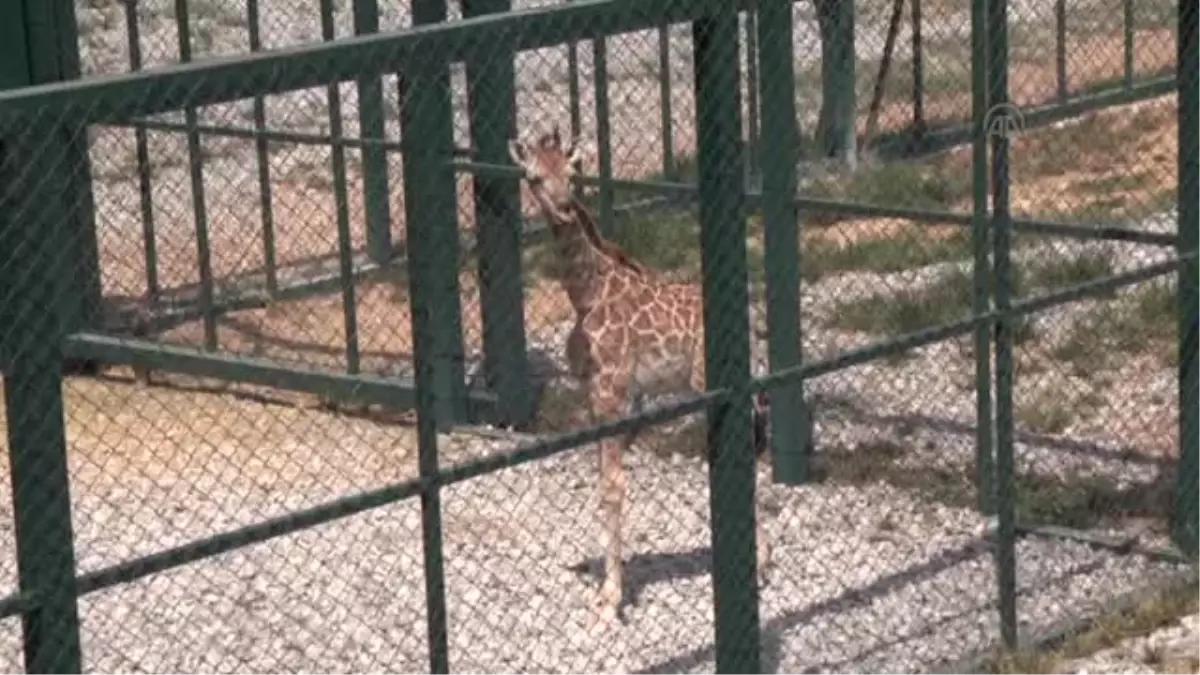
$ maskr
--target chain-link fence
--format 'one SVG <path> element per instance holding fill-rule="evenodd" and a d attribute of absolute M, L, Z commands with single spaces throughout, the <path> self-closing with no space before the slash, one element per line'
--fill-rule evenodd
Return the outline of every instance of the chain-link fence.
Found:
<path fill-rule="evenodd" d="M 1003 646 L 1029 645 L 1123 596 L 1163 584 L 1196 584 L 1197 8 L 1178 0 L 1018 2 L 762 0 L 756 3 L 584 0 L 536 7 L 500 0 L 377 2 L 373 0 L 25 0 L 3 9 L 11 40 L 0 41 L 0 354 L 9 481 L 4 481 L 0 659 L 6 670 L 197 671 L 927 671 Z"/>

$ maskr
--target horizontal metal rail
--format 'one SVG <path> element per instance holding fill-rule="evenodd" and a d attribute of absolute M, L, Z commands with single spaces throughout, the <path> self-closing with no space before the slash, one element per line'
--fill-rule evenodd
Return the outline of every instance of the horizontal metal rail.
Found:
<path fill-rule="evenodd" d="M 1014 218 L 1011 222 L 1014 231 L 1084 240 L 1104 240 L 1174 247 L 1177 241 L 1176 234 L 1152 232 L 1114 226 L 1090 226 L 1029 219 Z M 924 223 L 954 225 L 968 227 L 972 225 L 973 214 L 858 203 L 800 196 L 793 199 L 793 204 L 803 210 L 818 212 L 836 212 L 865 217 L 902 218 Z M 695 184 L 683 182 L 615 179 L 609 181 L 614 189 L 649 192 L 684 197 L 694 197 L 698 191 Z M 517 176 L 519 170 L 509 165 L 486 164 L 470 161 L 454 161 L 461 171 L 492 175 Z M 749 190 L 745 193 L 749 208 L 757 208 L 762 198 L 761 190 Z M 592 186 L 601 184 L 598 177 L 582 176 L 576 179 L 582 184 Z"/>
<path fill-rule="evenodd" d="M 494 14 L 388 32 L 342 38 L 325 42 L 148 69 L 137 72 L 27 87 L 0 93 L 0 120 L 16 122 L 27 116 L 54 114 L 61 124 L 122 123 L 136 117 L 383 76 L 403 71 L 416 59 L 447 63 L 511 52 L 536 49 L 642 30 L 656 29 L 664 23 L 687 23 L 705 17 L 719 7 L 720 0 L 696 0 L 686 3 L 675 0 L 579 0 L 569 3 Z M 752 7 L 751 0 L 737 0 L 741 6 Z"/>
<path fill-rule="evenodd" d="M 843 352 L 832 358 L 806 363 L 754 378 L 752 387 L 756 392 L 785 385 L 797 380 L 814 378 L 885 357 L 898 355 L 912 349 L 969 333 L 980 325 L 993 323 L 1003 317 L 1012 319 L 1042 311 L 1051 307 L 1090 297 L 1106 295 L 1122 288 L 1176 272 L 1183 262 L 1197 257 L 1197 252 L 1193 251 L 1171 260 L 1124 273 L 1082 283 L 1034 297 L 1013 302 L 1010 309 L 1004 311 L 994 310 L 960 320 L 907 333 L 875 343 Z"/>
<path fill-rule="evenodd" d="M 64 357 L 152 369 L 277 388 L 286 390 L 340 398 L 349 398 L 399 409 L 414 409 L 416 404 L 416 389 L 412 378 L 361 374 L 354 375 L 284 366 L 269 360 L 247 356 L 206 353 L 193 349 L 159 344 L 150 341 L 88 333 L 76 333 L 67 338 L 64 345 Z M 469 419 L 480 419 L 494 411 L 498 403 L 495 395 L 485 391 L 471 390 L 467 394 Z"/>

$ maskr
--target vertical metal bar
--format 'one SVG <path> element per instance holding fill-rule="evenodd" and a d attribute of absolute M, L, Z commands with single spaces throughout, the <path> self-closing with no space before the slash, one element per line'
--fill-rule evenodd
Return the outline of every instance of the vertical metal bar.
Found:
<path fill-rule="evenodd" d="M 988 167 L 988 125 L 990 120 L 988 83 L 989 57 L 987 49 L 987 0 L 973 0 L 971 9 L 972 79 L 972 111 L 974 131 L 972 147 L 972 242 L 973 264 L 972 287 L 972 312 L 977 315 L 989 312 L 991 308 L 990 283 L 991 274 Z M 977 501 L 980 513 L 994 513 L 993 415 L 991 381 L 991 325 L 977 326 L 974 332 L 974 348 L 976 379 L 976 467 Z"/>
<path fill-rule="evenodd" d="M 68 288 L 81 283 L 70 240 L 78 235 L 73 207 L 61 199 L 61 182 L 51 178 L 73 171 L 71 144 L 62 140 L 74 131 L 32 121 L 33 125 L 4 129 L 2 169 L 6 200 L 0 201 L 0 287 L 7 289 L 0 301 L 0 325 L 10 328 L 0 366 L 3 370 L 19 589 L 37 599 L 34 608 L 22 614 L 25 670 L 30 673 L 81 672 L 80 636 L 61 374 L 61 344 L 64 333 L 73 328 L 59 319 L 70 312 L 76 297 Z M 5 20 L 20 19 L 9 14 Z"/>
<path fill-rule="evenodd" d="M 436 481 L 439 428 L 454 421 L 463 402 L 462 345 L 458 280 L 458 235 L 456 178 L 450 160 L 454 145 L 448 64 L 423 56 L 410 62 L 401 121 L 407 240 L 410 261 L 409 272 L 417 394 L 419 475 L 428 480 L 421 494 L 423 545 L 429 661 L 431 673 L 449 673 L 448 629 L 439 488 Z M 413 0 L 413 26 L 442 22 L 447 19 L 447 0 Z"/>
<path fill-rule="evenodd" d="M 1200 391 L 1197 363 L 1199 290 L 1200 264 L 1193 258 L 1180 266 L 1177 279 L 1180 312 L 1179 321 L 1179 450 L 1180 454 L 1171 525 L 1172 540 L 1177 547 L 1192 556 L 1200 555 L 1200 539 L 1197 532 L 1200 509 L 1197 475 L 1200 471 L 1200 424 L 1197 407 Z M 1200 205 L 1196 198 L 1200 185 L 1200 161 L 1196 155 L 1197 130 L 1200 125 L 1200 92 L 1198 59 L 1200 55 L 1200 10 L 1195 2 L 1179 2 L 1177 19 L 1178 155 L 1178 187 L 1177 202 L 1178 224 L 1178 250 L 1180 254 L 1195 253 L 1200 247 Z"/>
<path fill-rule="evenodd" d="M 366 248 L 369 259 L 378 264 L 387 263 L 392 257 L 391 226 L 388 188 L 389 174 L 386 150 L 382 147 L 371 145 L 361 148 Z M 359 108 L 359 134 L 361 138 L 382 139 L 385 135 L 385 127 L 382 80 L 377 77 L 357 80 Z M 379 12 L 376 0 L 353 0 L 354 31 L 357 36 L 379 32 Z"/>
<path fill-rule="evenodd" d="M 926 131 L 926 122 L 924 106 L 924 69 L 922 27 L 923 21 L 922 0 L 911 0 L 912 47 L 913 107 L 913 134 L 916 139 L 922 139 Z"/>
<path fill-rule="evenodd" d="M 426 354 L 433 372 L 429 377 L 435 394 L 438 424 L 447 426 L 464 418 L 466 410 L 464 362 L 459 281 L 459 240 L 456 176 L 450 160 L 454 151 L 453 111 L 448 65 L 421 55 L 406 73 L 401 110 L 401 144 L 403 165 L 407 243 L 410 260 L 425 259 L 431 264 L 410 269 L 410 290 L 420 289 L 429 294 L 430 347 Z M 413 0 L 413 26 L 444 21 L 447 15 L 446 0 Z"/>
<path fill-rule="evenodd" d="M 522 224 L 518 178 L 473 176 L 475 198 L 474 207 L 480 254 L 478 259 L 485 376 L 489 389 L 499 394 L 501 419 L 492 422 L 511 425 L 529 422 L 536 412 L 527 354 L 522 276 Z M 516 134 L 515 71 L 512 54 L 492 53 L 486 58 L 467 61 L 466 68 L 471 135 L 478 161 L 502 164 L 508 161 L 507 140 Z M 511 0 L 463 0 L 464 17 L 511 11 Z"/>
<path fill-rule="evenodd" d="M 205 349 L 211 351 L 217 348 L 216 312 L 214 305 L 214 286 L 204 187 L 203 158 L 199 133 L 195 130 L 198 124 L 197 110 L 188 106 L 185 110 L 185 123 L 188 128 L 186 133 L 190 173 L 193 213 L 195 224 L 200 287 L 200 304 L 203 326 L 203 344 Z M 186 63 L 192 60 L 189 8 L 187 0 L 174 0 L 180 61 Z"/>
<path fill-rule="evenodd" d="M 1066 0 L 1055 0 L 1055 31 L 1057 95 L 1060 101 L 1065 101 L 1069 95 L 1069 86 L 1067 68 L 1066 27 L 1067 16 L 1066 11 Z"/>
<path fill-rule="evenodd" d="M 160 295 L 160 288 L 158 276 L 158 261 L 154 217 L 151 164 L 149 155 L 147 131 L 141 127 L 135 127 L 134 132 L 144 256 L 146 278 L 147 298 L 152 303 L 157 303 Z M 127 28 L 127 39 L 130 71 L 140 71 L 143 66 L 140 42 L 140 29 L 137 14 L 137 0 L 124 0 L 124 12 Z"/>
<path fill-rule="evenodd" d="M 773 140 L 762 147 L 762 200 L 766 279 L 769 370 L 775 371 L 795 366 L 801 362 L 800 294 L 800 220 L 792 197 L 796 192 L 796 153 L 797 149 L 792 0 L 759 0 L 757 30 L 759 72 L 761 76 L 763 136 Z M 808 479 L 812 444 L 812 429 L 802 381 L 770 391 L 771 441 L 773 479 L 780 483 L 796 485 Z"/>
<path fill-rule="evenodd" d="M 999 124 L 996 133 L 991 134 L 993 154 L 992 158 L 993 254 L 996 310 L 1001 313 L 995 322 L 995 406 L 997 529 L 994 549 L 997 568 L 1000 628 L 1004 644 L 1011 649 L 1017 646 L 1015 543 L 1015 508 L 1013 416 L 1013 317 L 1002 313 L 1011 308 L 1013 276 L 1011 260 L 1011 232 L 1008 124 Z M 989 102 L 994 110 L 1010 113 L 1007 82 L 1008 52 L 1007 21 L 1007 0 L 989 0 L 987 42 L 990 50 L 989 87 Z"/>
<path fill-rule="evenodd" d="M 62 137 L 68 154 L 58 171 L 59 178 L 57 199 L 67 205 L 77 230 L 64 243 L 72 249 L 70 255 L 77 265 L 72 274 L 79 282 L 62 290 L 73 297 L 57 304 L 63 313 L 63 319 L 74 330 L 79 330 L 92 323 L 102 308 L 102 288 L 98 241 L 95 225 L 90 154 L 87 135 L 73 130 L 56 130 Z M 73 2 L 69 0 L 25 0 L 24 5 L 24 22 L 23 39 L 27 48 L 25 84 L 41 84 L 80 78 L 78 35 Z"/>
<path fill-rule="evenodd" d="M 265 283 L 268 296 L 274 298 L 278 290 L 278 278 L 273 206 L 269 148 L 268 140 L 262 135 L 255 137 L 256 156 L 260 194 L 260 209 L 263 232 L 263 242 Z M 259 0 L 246 0 L 249 47 L 251 52 L 261 51 L 261 23 L 259 5 Z M 255 131 L 260 134 L 266 131 L 265 99 L 261 96 L 255 96 L 253 103 L 253 115 Z"/>
<path fill-rule="evenodd" d="M 758 40 L 758 12 L 752 7 L 745 14 L 746 74 L 747 106 L 747 120 L 746 173 L 752 184 L 757 184 L 755 180 L 760 174 L 759 146 L 760 84 L 758 56 L 759 49 Z"/>
<path fill-rule="evenodd" d="M 567 71 L 569 122 L 572 138 L 580 138 L 582 134 L 580 81 L 578 51 L 578 44 L 575 40 L 567 43 Z M 577 198 L 583 197 L 582 184 L 576 183 L 572 185 L 572 190 Z"/>
<path fill-rule="evenodd" d="M 438 473 L 438 410 L 436 371 L 431 366 L 431 356 L 435 350 L 436 328 L 428 323 L 429 299 L 424 289 L 414 285 L 411 295 L 414 309 L 412 315 L 417 395 L 418 469 L 425 486 L 421 493 L 422 539 L 430 673 L 449 673 L 448 627 L 444 562 L 444 554 Z M 413 261 L 417 265 L 425 264 Z"/>
<path fill-rule="evenodd" d="M 597 132 L 597 153 L 600 183 L 598 193 L 599 204 L 598 209 L 600 230 L 604 236 L 611 237 L 613 232 L 614 205 L 612 162 L 611 113 L 608 86 L 607 37 L 602 36 L 593 40 L 593 77 Z"/>
<path fill-rule="evenodd" d="M 1126 89 L 1131 89 L 1134 83 L 1135 67 L 1135 25 L 1134 0 L 1123 0 L 1123 84 Z"/>
<path fill-rule="evenodd" d="M 676 176 L 676 166 L 673 131 L 673 92 L 671 68 L 671 56 L 670 27 L 667 23 L 658 28 L 658 69 L 660 89 L 660 125 L 662 134 L 663 162 L 663 176 L 665 180 L 674 180 Z"/>
<path fill-rule="evenodd" d="M 353 244 L 350 231 L 347 174 L 345 155 L 346 148 L 340 141 L 344 138 L 340 90 L 338 83 L 327 86 L 327 99 L 331 140 L 331 156 L 338 248 L 339 272 L 342 295 L 344 327 L 346 341 L 345 354 L 348 374 L 357 374 L 360 369 L 360 347 L 357 320 L 356 293 L 353 272 Z M 322 39 L 329 42 L 335 39 L 335 33 L 333 0 L 320 0 Z"/>
<path fill-rule="evenodd" d="M 710 517 L 712 522 L 716 669 L 720 673 L 760 673 L 760 626 L 755 564 L 755 462 L 751 434 L 751 405 L 749 391 L 749 351 L 746 229 L 744 205 L 744 171 L 739 76 L 737 7 L 730 2 L 714 6 L 709 17 L 693 23 L 693 34 L 698 150 L 699 221 L 701 232 L 707 389 L 727 389 L 733 394 L 709 409 L 707 418 L 710 470 Z"/>

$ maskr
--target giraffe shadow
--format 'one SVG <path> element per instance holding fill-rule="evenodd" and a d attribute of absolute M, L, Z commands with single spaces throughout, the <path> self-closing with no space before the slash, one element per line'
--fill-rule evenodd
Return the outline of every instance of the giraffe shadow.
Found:
<path fill-rule="evenodd" d="M 640 605 L 643 592 L 650 586 L 680 580 L 705 576 L 711 573 L 711 547 L 699 547 L 689 551 L 675 552 L 654 552 L 633 554 L 624 559 L 624 583 L 622 604 L 618 609 L 621 614 L 630 606 Z M 597 585 L 604 579 L 604 564 L 601 556 L 591 556 L 567 569 Z"/>

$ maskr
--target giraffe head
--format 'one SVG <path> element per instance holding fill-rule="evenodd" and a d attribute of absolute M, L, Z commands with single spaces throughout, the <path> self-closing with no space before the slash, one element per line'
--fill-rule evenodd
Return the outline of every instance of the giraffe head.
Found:
<path fill-rule="evenodd" d="M 549 214 L 560 219 L 566 219 L 574 199 L 571 188 L 571 182 L 577 172 L 577 164 L 582 158 L 580 143 L 574 139 L 564 144 L 556 124 L 550 133 L 544 134 L 531 145 L 518 140 L 510 140 L 509 147 L 511 158 L 522 171 L 522 176 L 539 205 Z"/>

